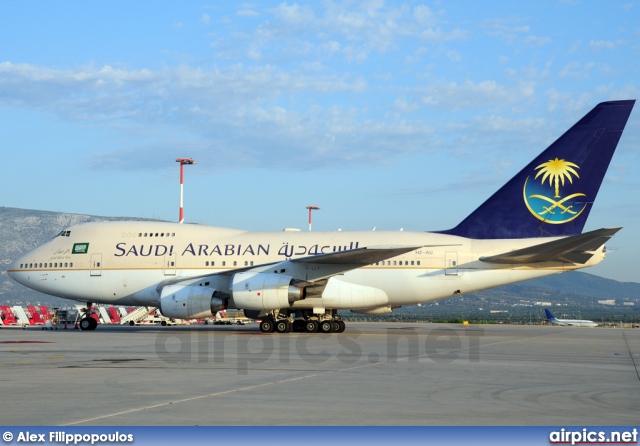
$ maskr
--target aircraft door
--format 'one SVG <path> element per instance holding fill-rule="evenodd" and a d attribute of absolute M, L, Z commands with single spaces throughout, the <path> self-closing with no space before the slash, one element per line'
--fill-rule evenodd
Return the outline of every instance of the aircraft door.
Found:
<path fill-rule="evenodd" d="M 176 256 L 175 254 L 173 255 L 165 255 L 164 258 L 164 275 L 167 276 L 175 276 L 176 274 Z"/>
<path fill-rule="evenodd" d="M 445 275 L 454 276 L 458 276 L 458 253 L 449 251 L 450 252 L 445 252 Z"/>
<path fill-rule="evenodd" d="M 102 254 L 98 253 L 93 253 L 92 255 L 91 253 L 90 264 L 90 276 L 101 276 L 102 268 Z"/>

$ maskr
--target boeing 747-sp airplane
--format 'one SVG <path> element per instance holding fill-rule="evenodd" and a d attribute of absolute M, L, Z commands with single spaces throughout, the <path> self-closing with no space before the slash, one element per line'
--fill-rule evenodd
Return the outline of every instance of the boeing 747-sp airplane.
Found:
<path fill-rule="evenodd" d="M 241 230 L 185 224 L 140 221 L 87 223 L 66 228 L 54 239 L 22 256 L 9 266 L 9 276 L 25 286 L 55 296 L 91 303 L 158 307 L 169 318 L 206 318 L 225 308 L 244 309 L 247 316 L 261 319 L 262 332 L 342 332 L 346 326 L 337 311 L 346 309 L 365 314 L 385 314 L 400 306 L 428 302 L 507 284 L 596 265 L 605 258 L 605 243 L 621 228 L 607 228 L 581 233 L 635 101 L 629 100 L 600 103 L 452 230 L 432 232 L 305 232 L 293 231 L 253 233 Z M 84 317 L 79 324 L 83 330 L 96 329 L 95 318 Z"/>
<path fill-rule="evenodd" d="M 593 327 L 597 327 L 598 324 L 590 320 L 563 319 L 558 319 L 547 309 L 545 309 L 545 312 L 548 322 L 554 325 L 570 326 Z"/>

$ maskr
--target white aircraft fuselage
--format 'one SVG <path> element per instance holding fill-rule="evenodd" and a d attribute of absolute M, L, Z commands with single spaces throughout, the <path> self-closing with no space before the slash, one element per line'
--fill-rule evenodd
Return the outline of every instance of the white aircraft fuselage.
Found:
<path fill-rule="evenodd" d="M 422 303 L 520 281 L 595 265 L 605 257 L 604 250 L 599 248 L 587 263 L 548 262 L 533 265 L 523 264 L 518 265 L 485 263 L 480 258 L 560 239 L 562 237 L 519 239 L 477 240 L 437 233 L 369 231 L 365 232 L 254 232 L 186 224 L 132 221 L 128 222 L 86 223 L 70 227 L 49 242 L 26 254 L 9 266 L 9 273 L 16 281 L 41 292 L 65 298 L 106 304 L 159 306 L 158 284 L 173 279 L 208 276 L 240 268 L 267 265 L 263 271 L 287 274 L 287 260 L 381 245 L 422 246 L 412 251 L 331 277 L 328 282 L 338 282 L 376 289 L 379 293 L 363 293 L 360 299 L 352 288 L 336 291 L 340 284 L 326 287 L 322 295 L 292 302 L 291 308 L 372 309 Z M 229 293 L 229 283 L 217 286 Z M 307 276 L 297 276 L 301 281 Z"/>
<path fill-rule="evenodd" d="M 167 318 L 207 318 L 226 308 L 237 308 L 262 319 L 261 331 L 342 332 L 346 326 L 336 311 L 344 309 L 372 314 L 391 312 L 395 307 L 433 301 L 511 283 L 595 265 L 605 258 L 604 244 L 621 228 L 605 228 L 582 233 L 586 220 L 635 102 L 631 100 L 600 103 L 453 229 L 437 232 L 299 232 L 254 232 L 197 225 L 142 221 L 87 223 L 67 228 L 51 241 L 26 254 L 10 265 L 7 273 L 22 285 L 48 294 L 93 303 L 157 306 Z M 79 325 L 83 329 L 95 329 L 94 318 L 84 318 Z"/>

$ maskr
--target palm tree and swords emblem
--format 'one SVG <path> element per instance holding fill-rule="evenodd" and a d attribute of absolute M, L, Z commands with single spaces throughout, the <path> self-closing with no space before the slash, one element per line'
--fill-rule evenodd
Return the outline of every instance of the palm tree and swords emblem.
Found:
<path fill-rule="evenodd" d="M 587 205 L 584 201 L 578 203 L 583 205 L 581 209 L 576 209 L 576 203 L 572 200 L 578 197 L 586 197 L 584 193 L 573 193 L 564 197 L 559 194 L 566 181 L 573 185 L 573 178 L 580 179 L 578 172 L 579 166 L 574 163 L 556 157 L 554 160 L 550 160 L 539 165 L 533 170 L 539 170 L 530 184 L 528 176 L 524 183 L 523 195 L 526 206 L 535 217 L 542 221 L 553 224 L 562 224 L 574 220 L 583 212 Z M 553 197 L 548 196 L 548 187 L 553 189 L 554 193 Z M 534 181 L 541 177 L 540 184 Z"/>

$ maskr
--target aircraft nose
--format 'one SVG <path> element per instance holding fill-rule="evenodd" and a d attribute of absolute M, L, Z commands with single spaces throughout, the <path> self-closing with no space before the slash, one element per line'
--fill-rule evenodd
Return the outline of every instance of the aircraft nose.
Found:
<path fill-rule="evenodd" d="M 20 274 L 21 270 L 20 265 L 26 263 L 27 259 L 26 260 L 26 255 L 22 255 L 22 256 L 16 259 L 8 265 L 7 272 L 10 277 L 17 282 L 23 284 L 23 275 Z"/>
<path fill-rule="evenodd" d="M 16 280 L 15 271 L 17 270 L 20 263 L 20 258 L 19 258 L 10 263 L 7 269 L 7 272 L 9 276 L 10 277 L 15 280 Z"/>

